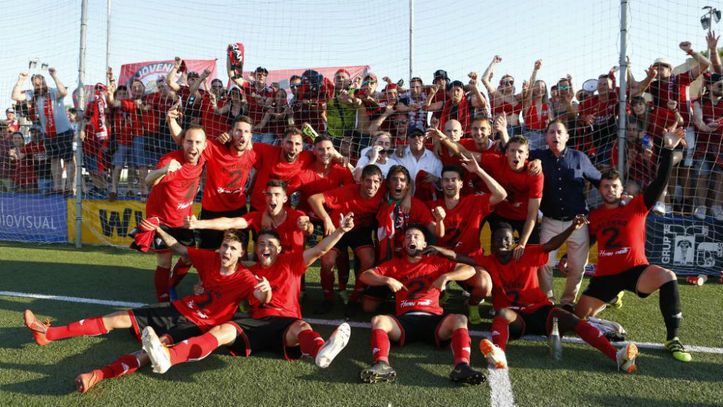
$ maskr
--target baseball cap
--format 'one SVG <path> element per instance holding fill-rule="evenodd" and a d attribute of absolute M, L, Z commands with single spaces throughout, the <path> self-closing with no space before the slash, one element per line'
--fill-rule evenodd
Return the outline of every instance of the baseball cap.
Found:
<path fill-rule="evenodd" d="M 268 70 L 265 68 L 260 66 L 256 68 L 255 72 L 259 73 L 263 73 L 268 75 Z"/>
<path fill-rule="evenodd" d="M 667 58 L 666 58 L 663 57 L 655 59 L 653 65 L 665 65 L 669 67 L 670 68 L 672 68 L 672 64 L 670 62 Z"/>
<path fill-rule="evenodd" d="M 6 109 L 6 113 L 15 113 L 15 109 L 12 107 Z"/>
<path fill-rule="evenodd" d="M 377 76 L 373 73 L 369 72 L 364 76 L 364 80 L 371 79 L 369 80 L 377 81 Z"/>
<path fill-rule="evenodd" d="M 433 75 L 435 80 L 441 78 L 446 80 L 450 80 L 449 79 L 447 72 L 444 70 L 440 69 L 436 71 L 435 71 Z"/>
<path fill-rule="evenodd" d="M 414 124 L 413 124 L 408 127 L 407 133 L 407 137 L 410 137 L 419 134 L 424 135 L 425 133 L 424 129 L 418 125 Z"/>

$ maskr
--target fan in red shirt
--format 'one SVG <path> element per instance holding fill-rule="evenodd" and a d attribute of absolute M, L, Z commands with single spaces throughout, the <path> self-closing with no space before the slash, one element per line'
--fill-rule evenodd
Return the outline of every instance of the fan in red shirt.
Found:
<path fill-rule="evenodd" d="M 157 218 L 160 224 L 172 235 L 185 245 L 194 245 L 193 232 L 183 228 L 185 217 L 192 215 L 193 203 L 199 188 L 200 178 L 206 161 L 202 154 L 206 146 L 206 138 L 203 129 L 197 125 L 193 125 L 184 132 L 182 149 L 163 156 L 157 165 L 155 170 L 150 171 L 145 181 L 151 189 L 146 205 L 146 218 Z M 163 246 L 155 244 L 151 247 L 157 251 L 157 266 L 154 278 L 158 302 L 168 301 L 169 297 L 170 279 L 172 256 Z M 140 227 L 141 231 L 149 231 Z"/>
<path fill-rule="evenodd" d="M 326 368 L 347 344 L 351 333 L 349 323 L 342 323 L 326 342 L 302 319 L 300 306 L 298 301 L 301 277 L 312 263 L 330 249 L 347 232 L 353 228 L 353 215 L 349 214 L 341 218 L 340 227 L 314 247 L 301 252 L 283 253 L 279 236 L 273 231 L 267 230 L 260 232 L 256 241 L 255 250 L 259 262 L 250 269 L 252 273 L 268 280 L 273 295 L 269 303 L 263 303 L 255 299 L 250 299 L 251 309 L 248 316 L 238 314 L 232 321 L 215 327 L 205 334 L 191 338 L 168 348 L 162 344 L 150 326 L 143 331 L 143 347 L 149 354 L 156 373 L 164 373 L 172 366 L 180 363 L 202 359 L 219 347 L 226 345 L 234 355 L 250 356 L 252 353 L 270 349 L 278 352 L 287 360 L 300 358 L 303 354 L 314 357 L 317 367 Z"/>
<path fill-rule="evenodd" d="M 578 215 L 567 229 L 543 245 L 530 245 L 519 260 L 514 259 L 514 231 L 511 225 L 503 222 L 492 234 L 492 255 L 488 256 L 477 255 L 474 259 L 459 255 L 447 249 L 433 247 L 428 251 L 441 254 L 452 261 L 458 261 L 488 270 L 493 280 L 492 300 L 496 315 L 493 320 L 491 330 L 492 341 L 484 338 L 480 343 L 480 349 L 492 367 L 499 368 L 507 368 L 505 350 L 509 337 L 516 339 L 526 335 L 549 335 L 551 331 L 552 318 L 558 319 L 560 335 L 572 331 L 617 363 L 619 369 L 632 374 L 636 369 L 635 360 L 638 352 L 635 344 L 630 343 L 619 352 L 598 329 L 563 308 L 555 307 L 540 287 L 538 279 L 538 269 L 548 262 L 548 253 L 559 248 L 575 230 L 583 226 L 587 221 L 583 215 Z"/>
<path fill-rule="evenodd" d="M 672 151 L 685 136 L 685 130 L 679 127 L 675 133 L 665 133 L 660 165 L 657 177 L 643 192 L 625 205 L 621 205 L 622 185 L 619 174 L 613 169 L 603 172 L 599 188 L 604 204 L 590 213 L 590 234 L 598 241 L 598 263 L 597 270 L 576 306 L 576 314 L 582 318 L 595 315 L 600 311 L 623 290 L 632 291 L 643 299 L 659 289 L 660 309 L 667 331 L 665 346 L 677 361 L 688 362 L 692 359 L 678 338 L 678 331 L 682 315 L 676 275 L 672 271 L 656 265 L 650 265 L 645 254 L 645 226 L 648 213 L 669 180 L 672 169 Z"/>
<path fill-rule="evenodd" d="M 425 226 L 409 225 L 404 233 L 404 255 L 383 263 L 362 273 L 359 278 L 366 284 L 376 287 L 386 286 L 396 294 L 396 307 L 394 315 L 377 315 L 372 318 L 371 346 L 373 350 L 373 365 L 361 372 L 361 380 L 367 383 L 396 380 L 396 373 L 389 363 L 390 340 L 395 342 L 400 346 L 415 341 L 426 341 L 439 346 L 450 340 L 455 366 L 449 378 L 455 382 L 479 384 L 485 380 L 484 374 L 470 367 L 470 355 L 471 341 L 467 326 L 467 318 L 462 314 L 445 314 L 439 303 L 440 294 L 449 281 L 462 281 L 473 277 L 475 273 L 473 268 L 435 256 L 423 256 L 423 250 L 427 247 Z"/>
<path fill-rule="evenodd" d="M 450 96 L 446 101 L 433 102 L 434 97 L 438 91 L 444 92 L 446 89 L 440 89 L 437 85 L 433 85 L 425 103 L 426 109 L 430 111 L 441 111 L 438 127 L 444 128 L 447 121 L 452 120 L 457 120 L 461 125 L 464 134 L 469 134 L 470 130 L 470 120 L 473 115 L 474 109 L 486 107 L 486 102 L 479 91 L 476 85 L 476 74 L 470 74 L 470 81 L 469 85 L 472 90 L 467 96 L 465 93 L 465 85 L 460 81 L 454 81 L 450 83 L 446 90 Z"/>
<path fill-rule="evenodd" d="M 462 179 L 464 170 L 455 166 L 445 166 L 442 171 L 442 178 L 443 198 L 428 204 L 431 208 L 441 207 L 446 213 L 444 220 L 445 236 L 438 241 L 439 245 L 467 255 L 472 255 L 482 250 L 480 243 L 481 226 L 484 218 L 492 212 L 492 208 L 506 198 L 507 194 L 500 184 L 482 169 L 473 158 L 464 158 L 463 164 L 467 170 L 479 176 L 491 192 L 491 194 L 460 196 L 463 183 Z M 468 302 L 469 310 L 469 319 L 472 324 L 477 324 L 481 323 L 478 306 L 484 297 L 490 294 L 492 283 L 488 274 L 483 270 L 479 269 L 473 278 L 462 283 L 471 295 Z"/>
<path fill-rule="evenodd" d="M 489 219 L 492 230 L 496 229 L 496 224 L 500 222 L 508 222 L 513 226 L 519 235 L 519 243 L 515 250 L 515 258 L 519 259 L 527 243 L 535 244 L 539 242 L 539 229 L 536 222 L 541 201 L 544 182 L 544 177 L 541 172 L 535 175 L 529 174 L 527 166 L 527 159 L 529 155 L 529 146 L 527 138 L 523 136 L 513 136 L 507 144 L 504 156 L 484 155 L 479 163 L 494 179 L 498 180 L 507 193 L 507 198 L 496 206 L 493 214 Z"/>
<path fill-rule="evenodd" d="M 187 248 L 161 229 L 145 221 L 144 227 L 155 229 L 162 240 L 177 254 L 188 259 L 198 270 L 202 290 L 172 303 L 166 302 L 85 319 L 63 326 L 50 326 L 39 321 L 30 310 L 25 310 L 25 324 L 31 331 L 37 343 L 42 346 L 56 340 L 79 336 L 93 336 L 106 334 L 115 329 L 128 328 L 141 340 L 140 332 L 147 327 L 151 327 L 161 334 L 165 343 L 177 343 L 206 331 L 232 318 L 240 300 L 254 298 L 256 303 L 268 303 L 272 296 L 268 280 L 255 276 L 241 264 L 240 259 L 243 254 L 243 247 L 238 235 L 232 231 L 226 232 L 221 247 L 216 251 Z M 108 366 L 78 375 L 75 380 L 77 391 L 84 393 L 103 380 L 121 376 L 134 372 L 149 362 L 147 355 L 141 350 L 122 356 Z"/>
<path fill-rule="evenodd" d="M 288 200 L 285 183 L 278 180 L 272 180 L 267 183 L 266 194 L 266 205 L 264 211 L 252 211 L 240 217 L 229 218 L 223 217 L 206 220 L 197 220 L 192 216 L 185 222 L 189 229 L 210 229 L 214 230 L 243 229 L 252 228 L 257 234 L 264 229 L 271 229 L 277 232 L 281 240 L 282 249 L 286 252 L 300 252 L 304 250 L 305 237 L 313 234 L 314 226 L 303 212 L 285 206 Z"/>
<path fill-rule="evenodd" d="M 309 198 L 308 202 L 313 211 L 323 222 L 325 236 L 330 234 L 338 227 L 332 219 L 339 219 L 339 214 L 351 212 L 355 214 L 357 224 L 352 233 L 347 234 L 334 248 L 321 258 L 321 279 L 325 300 L 333 300 L 333 285 L 334 279 L 333 268 L 337 261 L 339 254 L 351 248 L 359 262 L 359 268 L 358 273 L 371 267 L 375 261 L 375 256 L 372 235 L 375 223 L 375 218 L 384 197 L 385 191 L 382 185 L 383 177 L 380 169 L 375 165 L 367 165 L 363 170 L 360 185 L 353 184 L 313 195 Z M 354 289 L 347 305 L 347 313 L 351 315 L 356 312 L 360 302 L 363 286 L 357 277 Z"/>
<path fill-rule="evenodd" d="M 250 201 L 252 211 L 264 207 L 264 192 L 267 182 L 272 179 L 276 179 L 288 182 L 305 169 L 310 168 L 315 156 L 309 151 L 303 151 L 303 137 L 301 131 L 296 128 L 290 128 L 286 131 L 280 147 L 262 143 L 253 144 L 257 156 L 256 173 Z"/>
<path fill-rule="evenodd" d="M 710 214 L 719 222 L 723 220 L 723 152 L 721 148 L 723 144 L 723 74 L 715 73 L 705 79 L 709 94 L 694 102 L 694 120 L 696 131 L 695 167 L 698 173 L 696 191 L 694 216 L 701 220 L 705 220 L 707 209 L 707 197 L 711 193 L 712 203 Z"/>

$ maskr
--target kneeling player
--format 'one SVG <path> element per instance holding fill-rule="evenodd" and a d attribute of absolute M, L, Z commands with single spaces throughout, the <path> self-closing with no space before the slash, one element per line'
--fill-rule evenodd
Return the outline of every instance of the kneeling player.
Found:
<path fill-rule="evenodd" d="M 431 247 L 428 252 L 438 252 L 449 259 L 483 267 L 490 273 L 493 283 L 492 295 L 494 308 L 498 311 L 492 322 L 492 342 L 484 338 L 480 343 L 480 349 L 487 359 L 490 365 L 499 368 L 505 368 L 507 363 L 504 351 L 509 337 L 518 338 L 524 335 L 550 335 L 552 318 L 558 318 L 560 333 L 575 332 L 578 336 L 616 362 L 619 369 L 632 374 L 636 369 L 635 360 L 638 353 L 636 345 L 631 343 L 618 351 L 598 329 L 568 311 L 554 306 L 540 288 L 538 278 L 538 269 L 548 262 L 548 253 L 560 247 L 574 231 L 586 223 L 585 216 L 578 215 L 570 227 L 543 245 L 528 245 L 520 260 L 514 260 L 514 239 L 512 226 L 504 222 L 499 224 L 492 237 L 492 256 L 476 256 L 473 260 L 445 249 Z"/>
<path fill-rule="evenodd" d="M 401 346 L 408 342 L 422 340 L 430 342 L 438 346 L 450 340 L 455 366 L 450 375 L 452 381 L 473 384 L 479 384 L 485 380 L 484 374 L 469 367 L 471 339 L 468 332 L 466 316 L 458 314 L 444 315 L 439 303 L 440 294 L 448 281 L 463 281 L 475 275 L 473 267 L 456 263 L 434 256 L 422 256 L 422 251 L 426 246 L 424 226 L 409 225 L 406 230 L 403 244 L 404 256 L 395 258 L 376 267 L 363 272 L 360 276 L 362 282 L 371 286 L 386 286 L 396 294 L 396 308 L 395 315 L 378 315 L 372 318 L 371 340 L 373 351 L 374 364 L 361 372 L 361 380 L 367 383 L 396 380 L 396 372 L 388 363 L 390 340 L 397 342 Z"/>
<path fill-rule="evenodd" d="M 26 310 L 24 316 L 25 324 L 31 331 L 37 344 L 43 346 L 55 340 L 79 336 L 94 336 L 104 334 L 119 328 L 131 328 L 138 337 L 144 328 L 151 327 L 160 333 L 165 343 L 176 343 L 204 332 L 214 326 L 231 319 L 241 300 L 253 298 L 258 304 L 271 301 L 270 285 L 266 279 L 256 277 L 238 261 L 243 255 L 243 247 L 240 237 L 231 231 L 225 233 L 220 249 L 216 251 L 188 248 L 182 245 L 162 229 L 143 220 L 142 226 L 151 229 L 156 228 L 156 232 L 173 252 L 197 268 L 203 289 L 202 293 L 184 297 L 176 301 L 116 312 L 109 315 L 83 319 L 65 326 L 52 327 L 39 321 L 30 310 Z M 135 371 L 148 363 L 148 357 L 142 350 L 122 356 L 105 367 L 78 375 L 75 380 L 78 391 L 84 393 L 102 380 L 121 376 Z"/>
<path fill-rule="evenodd" d="M 194 337 L 168 348 L 158 338 L 151 327 L 143 331 L 143 348 L 149 354 L 155 372 L 164 373 L 174 365 L 188 361 L 196 361 L 204 358 L 221 345 L 227 346 L 233 354 L 248 356 L 252 353 L 270 349 L 280 352 L 285 359 L 298 359 L 304 354 L 315 358 L 316 365 L 325 369 L 348 342 L 351 333 L 349 323 L 341 324 L 326 343 L 301 317 L 299 298 L 301 277 L 310 265 L 335 245 L 344 234 L 354 227 L 353 214 L 342 216 L 338 228 L 314 247 L 301 252 L 282 253 L 280 238 L 274 231 L 260 231 L 255 247 L 258 263 L 251 267 L 251 271 L 267 278 L 274 293 L 273 297 L 267 305 L 257 300 L 250 301 L 250 317 L 240 316 L 229 322 L 215 327 L 205 334 Z"/>
<path fill-rule="evenodd" d="M 672 169 L 672 157 L 673 151 L 685 136 L 685 132 L 679 128 L 675 133 L 669 132 L 664 135 L 660 164 L 656 178 L 645 190 L 626 205 L 621 205 L 622 186 L 620 175 L 614 170 L 608 170 L 602 174 L 599 189 L 604 204 L 590 213 L 590 234 L 598 241 L 598 265 L 597 270 L 576 306 L 576 314 L 582 318 L 595 315 L 600 311 L 623 290 L 631 291 L 644 298 L 659 290 L 659 308 L 664 320 L 667 333 L 665 346 L 675 359 L 682 362 L 690 362 L 692 358 L 677 337 L 682 314 L 676 274 L 672 271 L 649 263 L 645 253 L 645 235 L 647 215 L 668 183 Z"/>

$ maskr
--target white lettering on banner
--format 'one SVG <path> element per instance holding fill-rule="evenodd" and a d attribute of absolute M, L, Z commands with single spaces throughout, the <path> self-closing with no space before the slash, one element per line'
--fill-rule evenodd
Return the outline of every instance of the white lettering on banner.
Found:
<path fill-rule="evenodd" d="M 723 242 L 716 241 L 715 236 L 711 236 L 712 229 L 706 225 L 692 225 L 688 226 L 676 224 L 671 225 L 665 224 L 663 230 L 663 242 L 661 254 L 661 263 L 677 266 L 691 267 L 714 268 L 718 260 L 723 258 Z"/>
<path fill-rule="evenodd" d="M 6 214 L 5 208 L 4 204 L 0 203 L 0 226 L 12 228 L 20 228 L 42 230 L 56 230 L 57 228 L 52 217 L 48 216 L 20 215 L 10 214 Z"/>
<path fill-rule="evenodd" d="M 149 75 L 160 73 L 167 73 L 171 71 L 173 64 L 171 63 L 159 63 L 155 64 L 146 65 L 140 68 L 134 75 L 134 77 L 143 78 Z"/>

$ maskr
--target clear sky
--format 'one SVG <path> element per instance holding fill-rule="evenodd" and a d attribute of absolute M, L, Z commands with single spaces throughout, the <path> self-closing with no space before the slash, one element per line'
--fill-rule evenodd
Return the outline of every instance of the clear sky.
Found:
<path fill-rule="evenodd" d="M 408 79 L 409 55 L 409 0 L 332 1 L 328 0 L 190 1 L 186 0 L 164 1 L 114 0 L 112 10 L 110 64 L 117 73 L 123 63 L 172 58 L 176 55 L 190 59 L 219 58 L 220 77 L 224 78 L 225 48 L 227 43 L 244 42 L 248 69 L 262 64 L 269 69 L 348 65 L 369 65 L 377 75 Z M 429 82 L 435 69 L 445 68 L 453 79 L 464 79 L 469 71 L 482 72 L 495 53 L 504 57 L 495 79 L 503 72 L 515 76 L 518 88 L 529 75 L 535 59 L 544 59 L 540 78 L 551 83 L 570 72 L 578 89 L 584 79 L 596 77 L 618 63 L 619 48 L 620 2 L 616 0 L 532 1 L 414 0 L 414 73 Z M 28 60 L 35 58 L 57 68 L 59 75 L 69 88 L 77 85 L 81 1 L 77 0 L 37 0 L 31 2 L 7 1 L 0 16 L 0 88 L 5 89 L 0 105 L 3 110 L 10 104 L 10 92 L 19 72 L 28 68 Z M 684 62 L 686 55 L 676 47 L 681 40 L 690 40 L 697 51 L 705 49 L 705 33 L 699 22 L 703 6 L 718 2 L 686 0 L 630 0 L 628 51 L 636 77 L 642 77 L 644 68 L 657 57 L 666 56 L 676 65 Z M 86 83 L 102 82 L 106 56 L 106 0 L 89 0 L 88 39 Z"/>

